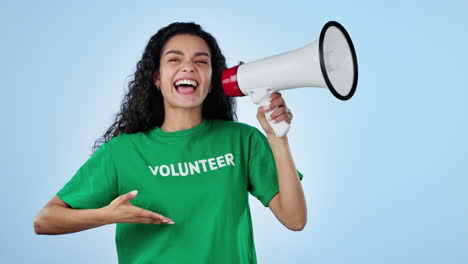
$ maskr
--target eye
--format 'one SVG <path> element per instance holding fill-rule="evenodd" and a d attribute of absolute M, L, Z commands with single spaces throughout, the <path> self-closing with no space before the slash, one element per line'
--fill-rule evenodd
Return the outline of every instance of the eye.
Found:
<path fill-rule="evenodd" d="M 173 58 L 169 59 L 169 62 L 177 62 L 181 61 L 177 58 Z"/>
<path fill-rule="evenodd" d="M 208 62 L 206 61 L 200 60 L 195 62 L 203 64 L 208 64 Z"/>

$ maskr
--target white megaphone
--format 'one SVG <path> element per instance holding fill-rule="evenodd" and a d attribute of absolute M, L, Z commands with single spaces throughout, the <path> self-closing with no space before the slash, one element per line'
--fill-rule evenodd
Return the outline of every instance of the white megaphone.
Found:
<path fill-rule="evenodd" d="M 250 96 L 254 103 L 263 106 L 269 105 L 268 99 L 272 93 L 282 90 L 304 87 L 313 87 L 328 88 L 335 97 L 341 100 L 347 100 L 351 98 L 356 90 L 358 73 L 357 60 L 353 44 L 349 35 L 342 25 L 334 21 L 329 21 L 322 29 L 319 39 L 302 48 L 245 64 L 241 64 L 223 71 L 222 76 L 223 89 L 228 96 Z M 274 123 L 268 119 L 274 109 L 266 113 L 267 120 L 275 132 L 276 136 L 280 137 L 285 136 L 289 129 L 289 124 L 285 121 Z"/>

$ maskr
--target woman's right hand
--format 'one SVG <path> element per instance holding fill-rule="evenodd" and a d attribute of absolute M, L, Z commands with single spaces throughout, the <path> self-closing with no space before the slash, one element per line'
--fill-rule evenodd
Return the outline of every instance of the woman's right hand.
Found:
<path fill-rule="evenodd" d="M 174 224 L 173 220 L 151 211 L 140 208 L 133 205 L 128 201 L 136 197 L 138 191 L 133 191 L 126 194 L 121 195 L 115 199 L 107 206 L 102 208 L 106 215 L 112 223 L 135 223 L 158 224 Z"/>

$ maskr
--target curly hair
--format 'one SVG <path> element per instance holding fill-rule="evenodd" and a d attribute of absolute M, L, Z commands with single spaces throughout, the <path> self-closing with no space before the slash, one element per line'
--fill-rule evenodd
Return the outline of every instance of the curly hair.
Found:
<path fill-rule="evenodd" d="M 175 35 L 184 34 L 188 34 L 200 37 L 206 42 L 210 50 L 211 56 L 212 77 L 211 82 L 213 86 L 211 91 L 205 99 L 202 105 L 202 117 L 208 119 L 218 119 L 230 121 L 237 121 L 237 117 L 235 112 L 236 106 L 236 102 L 234 98 L 229 97 L 224 93 L 221 82 L 222 71 L 227 68 L 225 59 L 219 47 L 215 38 L 210 34 L 204 31 L 198 24 L 192 23 L 182 23 L 176 22 L 162 28 L 154 35 L 150 39 L 145 49 L 141 59 L 137 64 L 135 73 L 132 80 L 129 83 L 129 88 L 123 99 L 120 109 L 120 113 L 116 114 L 114 123 L 110 126 L 102 137 L 95 141 L 92 151 L 94 153 L 102 144 L 123 133 L 130 134 L 149 130 L 155 127 L 160 127 L 164 120 L 164 106 L 162 93 L 156 87 L 154 83 L 153 76 L 154 72 L 159 72 L 161 52 L 168 40 Z"/>

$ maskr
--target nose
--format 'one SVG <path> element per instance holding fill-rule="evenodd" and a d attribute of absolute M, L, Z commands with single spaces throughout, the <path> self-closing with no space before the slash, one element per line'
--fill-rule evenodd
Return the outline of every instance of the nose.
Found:
<path fill-rule="evenodd" d="M 182 67 L 182 71 L 185 72 L 194 72 L 195 70 L 195 68 L 192 62 L 190 61 L 188 61 L 184 63 Z"/>

